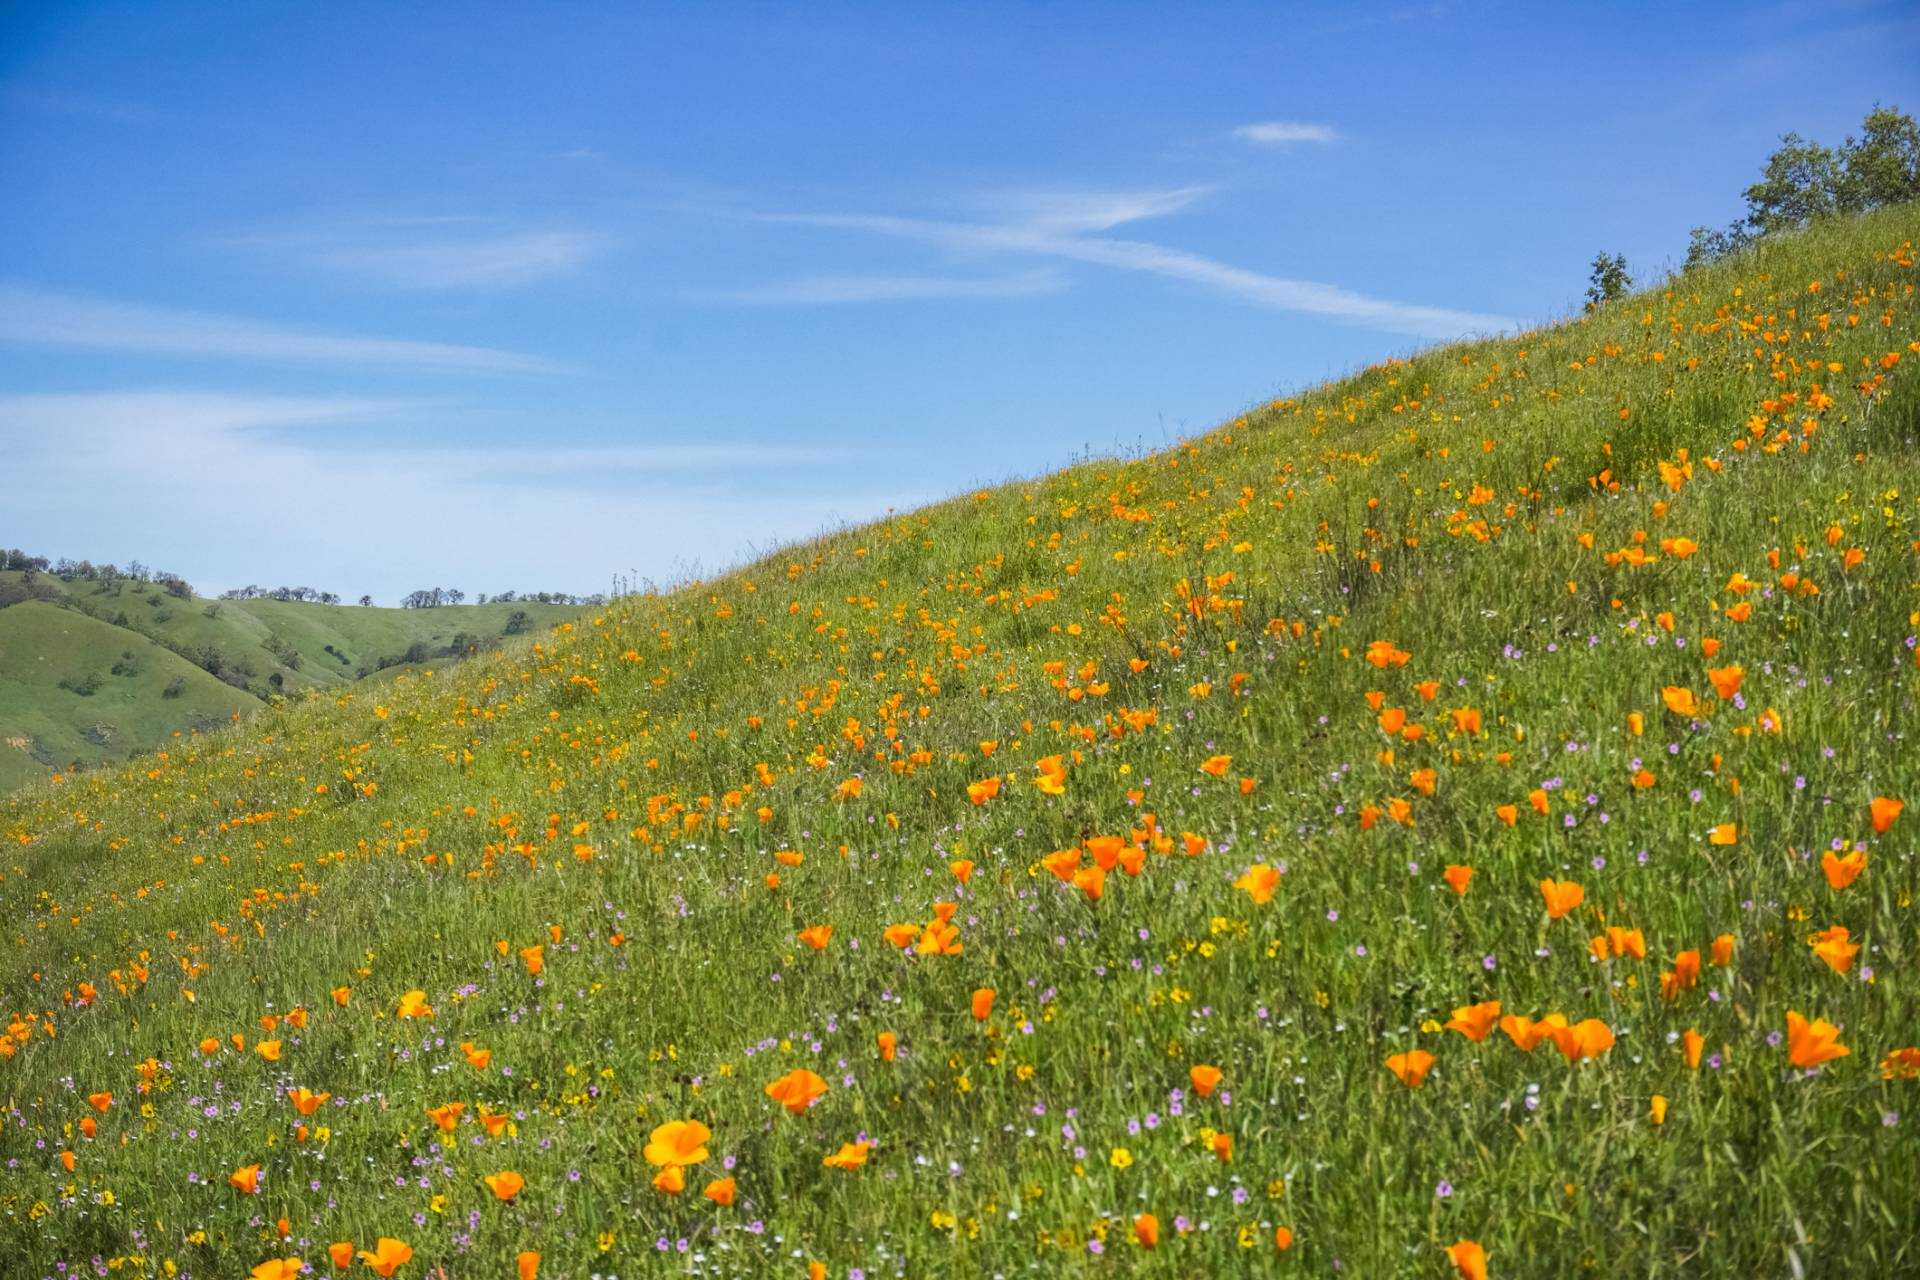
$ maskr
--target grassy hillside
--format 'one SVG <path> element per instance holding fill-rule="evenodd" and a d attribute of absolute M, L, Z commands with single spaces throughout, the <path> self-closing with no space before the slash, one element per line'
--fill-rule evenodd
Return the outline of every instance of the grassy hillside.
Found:
<path fill-rule="evenodd" d="M 44 572 L 28 583 L 20 572 L 0 571 L 0 599 L 35 592 L 47 598 L 0 608 L 0 791 L 69 767 L 117 760 L 258 709 L 267 700 L 338 688 L 399 664 L 412 648 L 443 664 L 454 649 L 464 654 L 501 643 L 513 614 L 524 611 L 524 629 L 535 632 L 578 611 L 565 606 L 514 603 L 415 609 L 362 608 L 264 600 L 228 601 L 176 598 L 153 584 L 62 580 Z"/>
<path fill-rule="evenodd" d="M 832 536 L 675 594 L 627 600 L 491 657 L 264 713 L 172 753 L 0 802 L 7 1040 L 0 1248 L 23 1276 L 86 1268 L 214 1278 L 289 1257 L 326 1273 L 331 1245 L 409 1259 L 393 1275 L 508 1276 L 534 1250 L 543 1276 L 711 1275 L 1278 1274 L 1439 1277 L 1483 1247 L 1491 1276 L 1905 1275 L 1920 1272 L 1920 953 L 1913 815 L 1920 594 L 1918 209 L 1910 207 L 1788 238 L 1547 331 L 1439 348 L 1255 410 L 1163 453 L 1092 463 Z"/>

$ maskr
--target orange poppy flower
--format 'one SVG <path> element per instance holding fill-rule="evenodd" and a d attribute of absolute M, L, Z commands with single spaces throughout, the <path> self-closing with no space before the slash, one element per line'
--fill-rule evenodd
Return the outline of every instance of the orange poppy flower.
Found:
<path fill-rule="evenodd" d="M 427 1116 L 444 1132 L 452 1132 L 455 1128 L 466 1104 L 459 1102 L 451 1102 L 426 1111 Z"/>
<path fill-rule="evenodd" d="M 1096 901 L 1102 899 L 1106 873 L 1104 869 L 1096 865 L 1079 869 L 1073 873 L 1071 882 L 1075 887 L 1085 893 L 1089 900 Z"/>
<path fill-rule="evenodd" d="M 1598 1019 L 1589 1018 L 1574 1026 L 1556 1025 L 1549 1030 L 1548 1035 L 1568 1062 L 1597 1057 L 1615 1045 L 1615 1037 L 1606 1023 Z"/>
<path fill-rule="evenodd" d="M 817 925 L 800 931 L 797 936 L 801 941 L 814 950 L 824 950 L 829 944 L 833 931 L 833 925 Z"/>
<path fill-rule="evenodd" d="M 1464 896 L 1474 872 L 1471 866 L 1460 864 L 1450 864 L 1445 869 L 1442 876 L 1457 896 Z"/>
<path fill-rule="evenodd" d="M 1486 1252 L 1482 1246 L 1472 1240 L 1462 1240 L 1446 1248 L 1447 1258 L 1455 1267 L 1462 1280 L 1487 1280 L 1488 1273 Z"/>
<path fill-rule="evenodd" d="M 973 1018 L 977 1021 L 986 1021 L 991 1015 L 996 992 L 991 988 L 979 988 L 974 991 L 971 998 L 971 1010 Z"/>
<path fill-rule="evenodd" d="M 877 1038 L 878 1048 L 882 1060 L 891 1062 L 896 1060 L 899 1038 L 896 1032 L 890 1031 L 882 1031 Z"/>
<path fill-rule="evenodd" d="M 338 1007 L 347 1007 L 351 994 L 351 987 L 343 986 L 332 990 L 331 997 Z"/>
<path fill-rule="evenodd" d="M 276 1039 L 259 1042 L 255 1047 L 257 1054 L 269 1061 L 279 1061 L 282 1041 Z"/>
<path fill-rule="evenodd" d="M 1553 919 L 1560 919 L 1584 902 L 1584 888 L 1576 882 L 1546 879 L 1539 882 L 1548 915 Z"/>
<path fill-rule="evenodd" d="M 1850 1049 L 1838 1043 L 1838 1029 L 1824 1021 L 1817 1019 L 1810 1023 L 1797 1012 L 1789 1011 L 1787 1018 L 1787 1032 L 1790 1060 L 1794 1066 L 1809 1069 L 1850 1054 Z"/>
<path fill-rule="evenodd" d="M 537 1280 L 539 1265 L 542 1256 L 538 1251 L 520 1251 L 516 1256 L 516 1280 Z"/>
<path fill-rule="evenodd" d="M 1229 755 L 1222 754 L 1211 757 L 1200 764 L 1199 769 L 1217 778 L 1223 778 L 1231 765 L 1233 758 Z"/>
<path fill-rule="evenodd" d="M 350 1268 L 354 1257 L 355 1249 L 352 1241 L 341 1241 L 328 1245 L 328 1252 L 335 1268 L 343 1270 Z"/>
<path fill-rule="evenodd" d="M 467 1063 L 472 1067 L 478 1070 L 486 1070 L 489 1066 L 491 1055 L 491 1050 L 477 1049 L 473 1041 L 461 1042 L 460 1047 Z"/>
<path fill-rule="evenodd" d="M 1845 925 L 1835 925 L 1810 938 L 1810 945 L 1815 955 L 1836 972 L 1844 975 L 1850 970 L 1855 956 L 1860 949 L 1860 944 L 1849 941 L 1850 931 Z"/>
<path fill-rule="evenodd" d="M 1392 1055 L 1386 1061 L 1386 1067 L 1410 1089 L 1418 1089 L 1436 1059 L 1430 1052 L 1416 1049 L 1407 1053 Z"/>
<path fill-rule="evenodd" d="M 865 1165 L 872 1142 L 859 1142 L 857 1143 L 843 1143 L 838 1151 L 823 1158 L 822 1163 L 823 1167 L 853 1171 Z"/>
<path fill-rule="evenodd" d="M 1141 1247 L 1150 1249 L 1156 1247 L 1160 1238 L 1160 1224 L 1155 1214 L 1143 1213 L 1135 1217 L 1132 1226 L 1132 1237 Z"/>
<path fill-rule="evenodd" d="M 1863 851 L 1855 850 L 1843 856 L 1837 856 L 1831 849 L 1822 855 L 1821 869 L 1833 890 L 1842 890 L 1851 885 L 1864 869 L 1866 862 L 1866 855 Z"/>
<path fill-rule="evenodd" d="M 397 1016 L 401 1018 L 431 1018 L 435 1015 L 432 1006 L 428 1004 L 423 991 L 415 990 L 404 994 L 399 1004 Z"/>
<path fill-rule="evenodd" d="M 1255 904 L 1264 905 L 1270 901 L 1280 878 L 1279 870 L 1256 862 L 1240 877 L 1234 881 L 1233 887 L 1246 892 Z"/>
<path fill-rule="evenodd" d="M 522 949 L 518 953 L 525 964 L 529 976 L 536 976 L 540 974 L 544 966 L 545 949 L 543 945 L 535 944 Z"/>
<path fill-rule="evenodd" d="M 499 1137 L 510 1119 L 510 1114 L 505 1112 L 495 1113 L 482 1104 L 477 1109 L 476 1116 L 488 1137 Z"/>
<path fill-rule="evenodd" d="M 1274 1240 L 1277 1251 L 1284 1252 L 1291 1248 L 1293 1241 L 1293 1232 L 1287 1226 L 1281 1226 L 1276 1229 Z"/>
<path fill-rule="evenodd" d="M 372 1251 L 362 1250 L 359 1255 L 363 1262 L 384 1280 L 392 1275 L 396 1268 L 412 1258 L 414 1252 L 410 1246 L 394 1238 L 380 1237 Z"/>
<path fill-rule="evenodd" d="M 1707 674 L 1719 699 L 1730 701 L 1738 691 L 1744 679 L 1745 672 L 1743 667 L 1736 665 L 1725 667 L 1707 669 Z"/>
<path fill-rule="evenodd" d="M 975 864 L 970 860 L 961 859 L 950 863 L 950 869 L 956 878 L 963 885 L 968 882 L 975 868 Z"/>
<path fill-rule="evenodd" d="M 512 1201 L 523 1188 L 525 1183 L 523 1176 L 516 1171 L 509 1170 L 486 1176 L 484 1182 L 502 1202 Z"/>
<path fill-rule="evenodd" d="M 684 1169 L 677 1165 L 671 1165 L 662 1169 L 652 1180 L 653 1189 L 670 1196 L 678 1196 L 684 1191 L 686 1183 Z"/>
<path fill-rule="evenodd" d="M 1208 1098 L 1223 1077 L 1223 1073 L 1215 1066 L 1201 1064 L 1190 1067 L 1190 1083 L 1201 1098 Z"/>
<path fill-rule="evenodd" d="M 737 1182 L 732 1175 L 709 1183 L 703 1190 L 704 1197 L 723 1207 L 731 1206 L 735 1198 Z"/>
<path fill-rule="evenodd" d="M 1877 796 L 1870 804 L 1870 821 L 1875 834 L 1885 834 L 1904 810 L 1904 803 L 1900 800 Z"/>
<path fill-rule="evenodd" d="M 1704 1037 L 1694 1029 L 1689 1028 L 1682 1036 L 1683 1052 L 1687 1066 L 1691 1069 L 1698 1069 L 1704 1045 Z"/>
<path fill-rule="evenodd" d="M 971 803 L 977 806 L 983 805 L 989 800 L 997 797 L 1001 786 L 1001 780 L 997 775 L 967 785 L 966 792 Z"/>
<path fill-rule="evenodd" d="M 1731 964 L 1735 949 L 1736 941 L 1732 935 L 1720 935 L 1711 942 L 1711 953 L 1712 963 L 1717 967 L 1725 967 Z"/>
<path fill-rule="evenodd" d="M 1666 686 L 1662 692 L 1663 701 L 1669 711 L 1677 714 L 1691 717 L 1697 715 L 1699 708 L 1694 694 L 1690 689 L 1678 686 Z"/>
<path fill-rule="evenodd" d="M 666 1122 L 654 1129 L 642 1154 L 648 1162 L 660 1167 L 697 1164 L 708 1158 L 709 1154 L 706 1144 L 712 1135 L 708 1127 L 696 1120 Z"/>
<path fill-rule="evenodd" d="M 315 1093 L 303 1086 L 292 1090 L 287 1096 L 300 1116 L 310 1116 L 331 1097 L 330 1092 Z"/>
<path fill-rule="evenodd" d="M 1499 1019 L 1502 1007 L 1500 1001 L 1487 1001 L 1454 1009 L 1450 1020 L 1444 1024 L 1445 1029 L 1455 1030 L 1473 1042 L 1481 1042 L 1489 1035 Z"/>
<path fill-rule="evenodd" d="M 88 1095 L 87 1101 L 98 1113 L 105 1114 L 112 1104 L 113 1096 L 112 1092 L 97 1092 Z"/>
<path fill-rule="evenodd" d="M 801 1114 L 828 1090 L 826 1083 L 821 1077 L 806 1069 L 796 1069 L 768 1085 L 765 1090 L 767 1096 L 778 1102 L 794 1115 Z"/>
<path fill-rule="evenodd" d="M 910 923 L 892 925 L 884 931 L 883 938 L 897 948 L 904 949 L 912 945 L 921 934 L 921 926 Z"/>
<path fill-rule="evenodd" d="M 267 1260 L 255 1265 L 249 1272 L 250 1280 L 296 1280 L 303 1268 L 303 1261 L 296 1256 Z"/>
<path fill-rule="evenodd" d="M 261 1165 L 257 1163 L 243 1166 L 230 1174 L 230 1185 L 244 1194 L 257 1194 L 260 1188 L 260 1177 Z"/>

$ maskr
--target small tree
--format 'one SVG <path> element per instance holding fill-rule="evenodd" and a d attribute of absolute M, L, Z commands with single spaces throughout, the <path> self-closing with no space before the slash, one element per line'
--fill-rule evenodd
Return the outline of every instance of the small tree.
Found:
<path fill-rule="evenodd" d="M 1839 193 L 1841 207 L 1848 210 L 1869 209 L 1920 198 L 1920 126 L 1913 117 L 1894 108 L 1877 105 L 1863 120 L 1861 139 L 1849 136 L 1838 152 L 1842 171 Z"/>
<path fill-rule="evenodd" d="M 1632 283 L 1624 255 L 1610 255 L 1602 251 L 1596 257 L 1592 265 L 1587 295 L 1589 309 L 1596 309 L 1624 295 Z"/>

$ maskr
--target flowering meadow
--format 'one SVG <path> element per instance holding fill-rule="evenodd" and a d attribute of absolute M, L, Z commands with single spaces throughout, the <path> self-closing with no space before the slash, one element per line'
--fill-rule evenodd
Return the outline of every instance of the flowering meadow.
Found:
<path fill-rule="evenodd" d="M 1911 205 L 1786 235 L 1547 329 L 1431 349 L 1265 405 L 1173 448 L 1016 482 L 791 548 L 719 579 L 617 602 L 452 669 L 293 702 L 113 771 L 74 774 L 1 802 L 0 1270 L 13 1277 L 390 1277 L 1162 1275 L 1767 1276 L 1920 1274 L 1920 812 L 1920 657 L 1920 210 Z"/>

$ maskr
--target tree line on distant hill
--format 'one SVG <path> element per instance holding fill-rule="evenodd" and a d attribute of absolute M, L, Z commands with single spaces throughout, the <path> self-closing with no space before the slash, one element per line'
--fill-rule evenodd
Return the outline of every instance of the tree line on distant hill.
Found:
<path fill-rule="evenodd" d="M 155 586 L 175 597 L 187 601 L 195 595 L 191 586 L 181 575 L 150 569 L 136 560 L 124 567 L 62 557 L 57 560 L 16 549 L 0 549 L 0 570 L 22 573 L 22 586 L 0 583 L 0 608 L 29 599 L 51 599 L 56 593 L 43 586 L 34 590 L 36 577 L 46 573 L 67 583 L 86 581 L 112 585 L 120 583 Z M 220 593 L 218 600 L 239 602 L 261 599 L 283 602 L 341 605 L 340 595 L 303 586 L 262 587 L 252 584 Z M 592 607 L 606 603 L 607 595 L 549 591 L 516 592 L 511 590 L 492 595 L 482 592 L 473 599 L 476 604 L 522 603 Z M 402 607 L 413 609 L 458 605 L 468 600 L 465 592 L 459 589 L 437 587 L 410 592 L 401 601 Z M 356 603 L 361 607 L 373 607 L 373 597 L 363 594 Z"/>
<path fill-rule="evenodd" d="M 1744 191 L 1748 213 L 1725 228 L 1693 227 L 1683 270 L 1710 263 L 1742 250 L 1766 235 L 1798 229 L 1825 218 L 1851 214 L 1920 199 L 1920 126 L 1913 117 L 1895 107 L 1876 105 L 1863 119 L 1860 137 L 1848 136 L 1838 148 L 1830 148 L 1789 131 L 1763 165 L 1761 179 Z M 1588 308 L 1596 308 L 1625 294 L 1633 284 L 1624 255 L 1602 253 L 1595 258 L 1587 292 Z"/>

